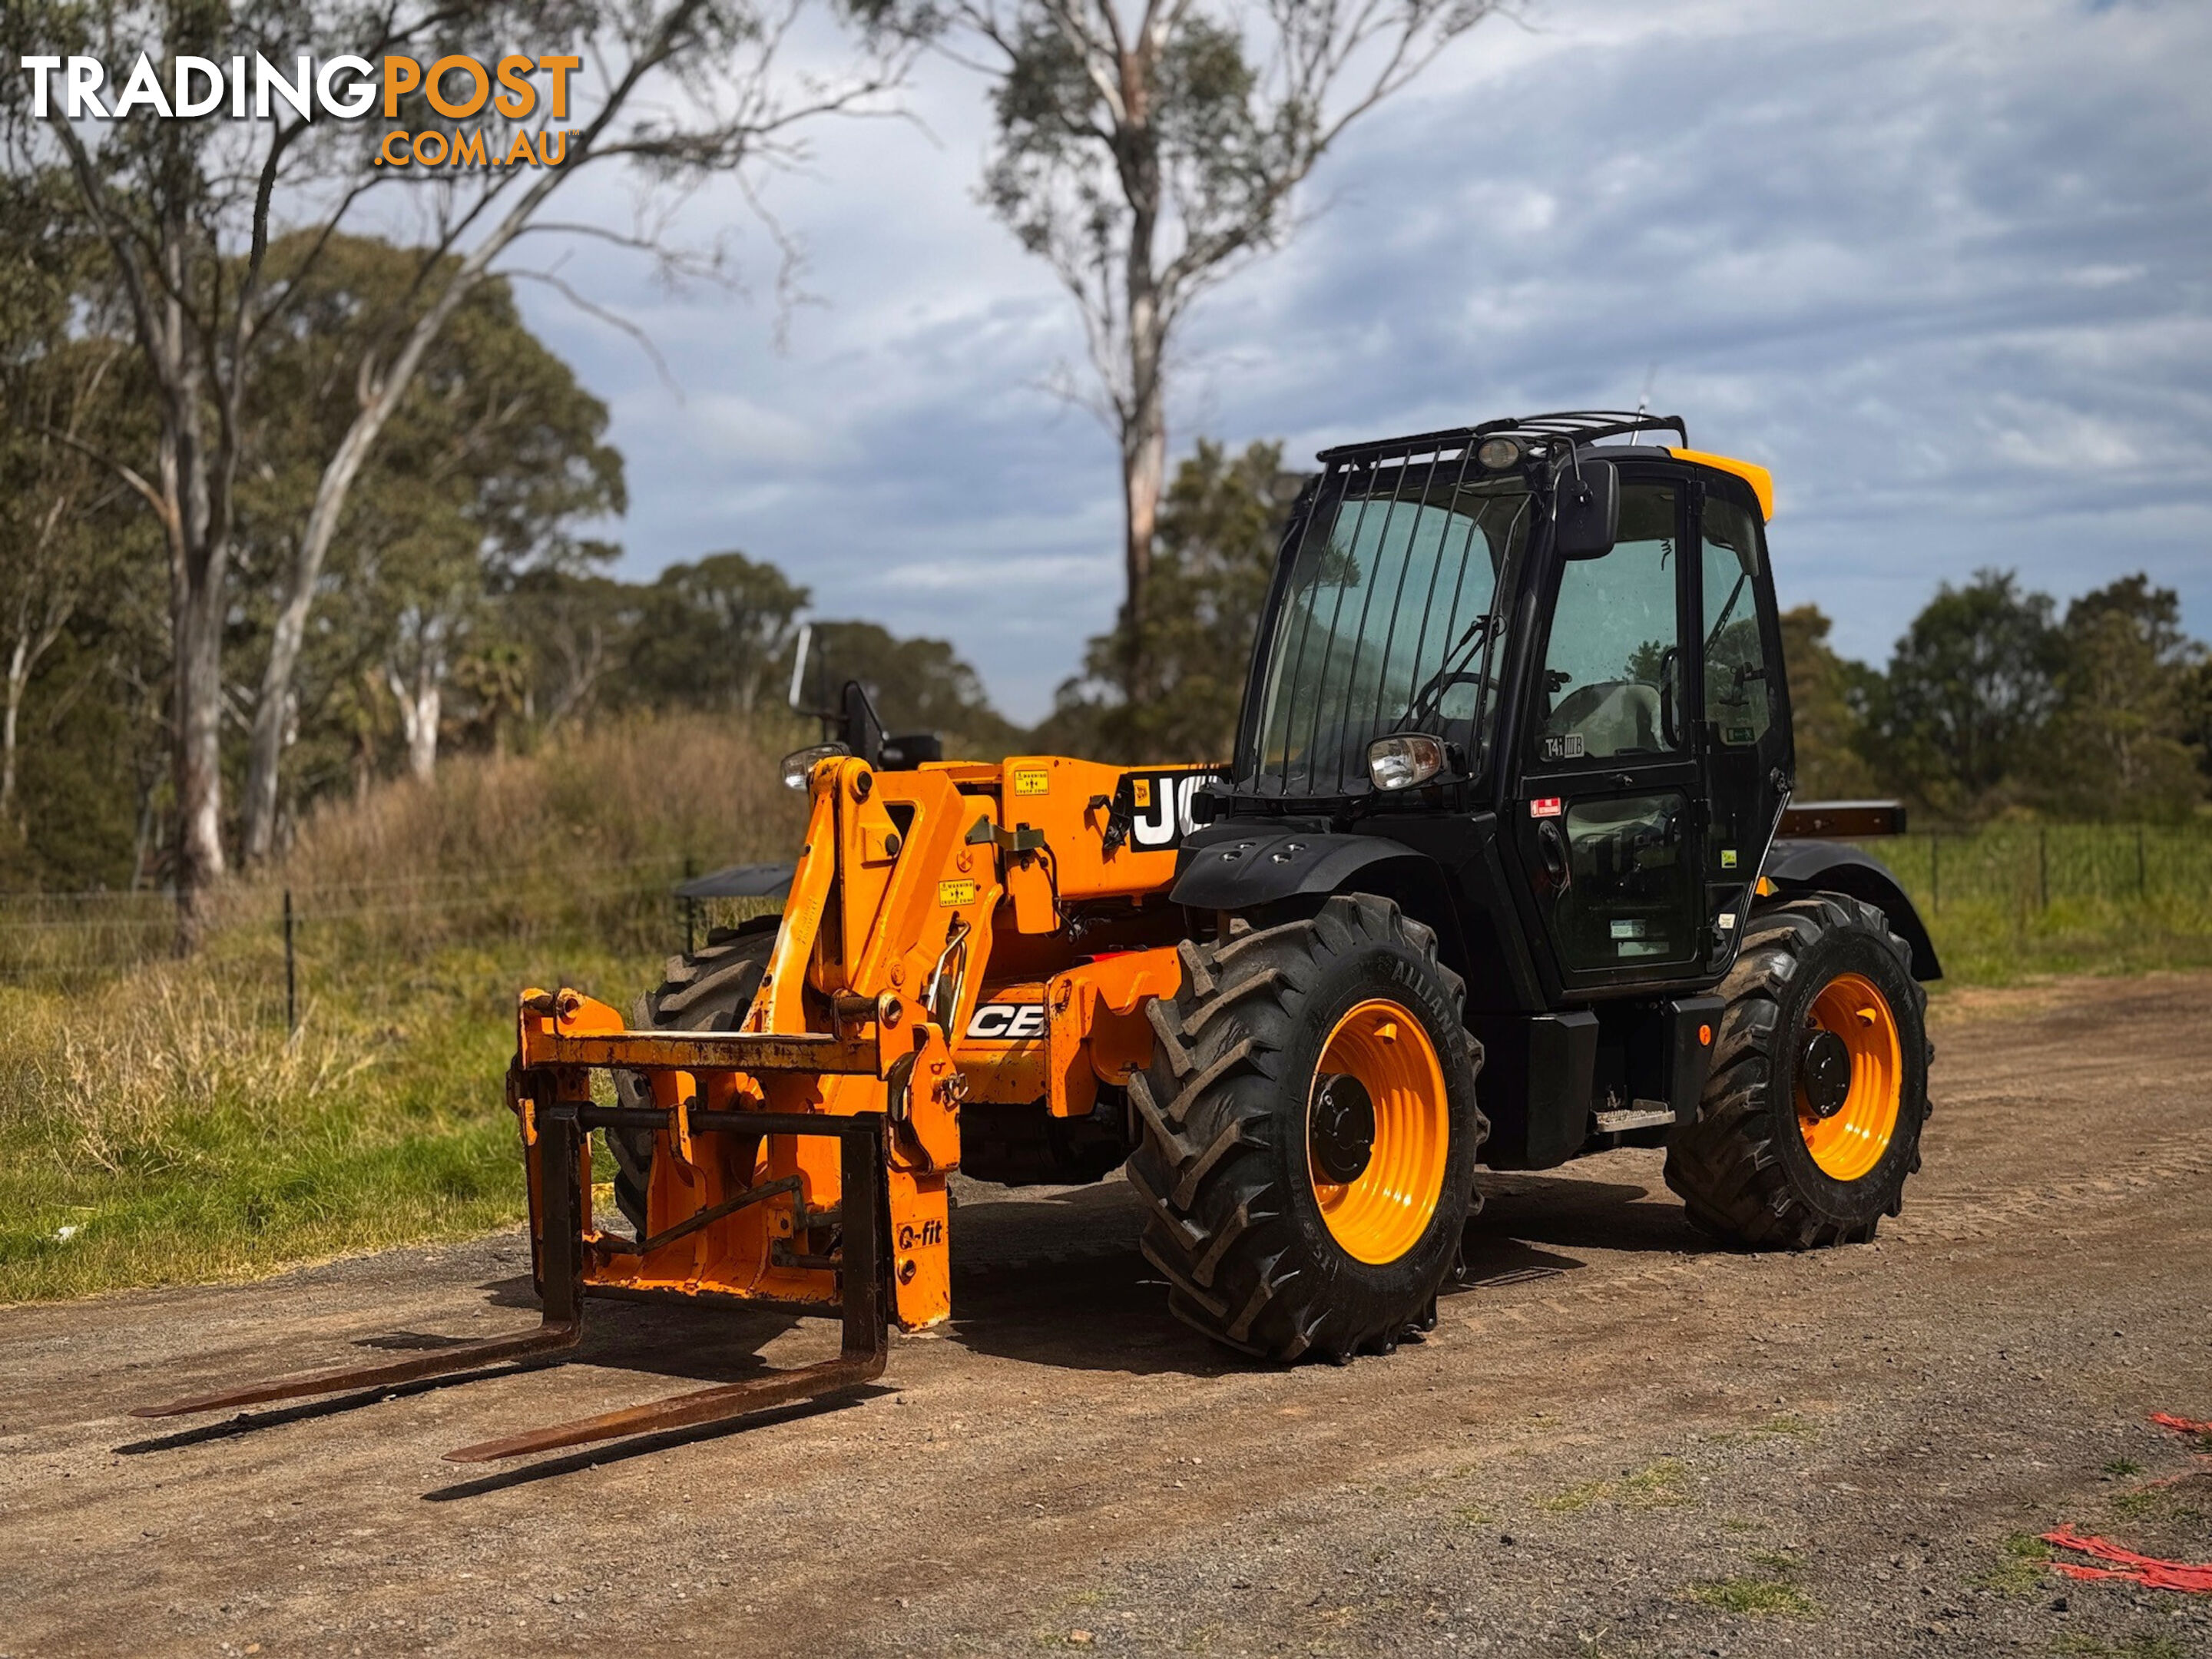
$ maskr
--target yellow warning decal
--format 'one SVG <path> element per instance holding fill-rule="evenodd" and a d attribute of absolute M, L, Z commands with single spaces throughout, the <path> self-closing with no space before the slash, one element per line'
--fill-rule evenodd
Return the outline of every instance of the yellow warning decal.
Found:
<path fill-rule="evenodd" d="M 978 886 L 975 881 L 963 878 L 940 881 L 938 886 L 939 904 L 945 907 L 958 907 L 975 902 L 978 894 Z"/>
<path fill-rule="evenodd" d="M 1133 779 L 1133 804 L 1138 809 L 1149 810 L 1152 804 L 1152 783 L 1149 778 Z"/>
<path fill-rule="evenodd" d="M 1016 769 L 1013 775 L 1014 792 L 1017 796 L 1036 796 L 1048 793 L 1050 772 L 1043 768 L 1023 768 Z"/>

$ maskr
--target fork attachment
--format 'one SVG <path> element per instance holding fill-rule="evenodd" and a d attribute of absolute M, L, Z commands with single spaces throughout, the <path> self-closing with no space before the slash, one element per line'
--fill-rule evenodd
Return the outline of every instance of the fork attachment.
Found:
<path fill-rule="evenodd" d="M 376 1389 L 559 1353 L 575 1346 L 581 1336 L 583 1279 L 578 1127 L 574 1116 L 548 1123 L 538 1139 L 540 1184 L 547 1206 L 541 1263 L 543 1322 L 536 1331 L 468 1342 L 404 1359 L 282 1376 L 133 1409 L 131 1416 L 153 1419 L 228 1410 L 289 1399 Z"/>
<path fill-rule="evenodd" d="M 888 1230 L 885 1181 L 885 1118 L 877 1112 L 841 1115 L 735 1112 L 702 1115 L 691 1121 L 694 1133 L 708 1126 L 752 1134 L 836 1135 L 839 1141 L 842 1241 L 840 1274 L 843 1336 L 839 1358 L 464 1447 L 445 1454 L 447 1461 L 467 1463 L 491 1462 L 633 1436 L 720 1425 L 777 1405 L 831 1396 L 864 1385 L 882 1373 L 887 1359 Z M 639 1121 L 641 1109 L 561 1103 L 547 1115 L 569 1115 L 585 1128 Z"/>
<path fill-rule="evenodd" d="M 450 1461 L 477 1463 L 642 1434 L 723 1424 L 769 1407 L 848 1392 L 880 1376 L 887 1359 L 886 1119 L 877 1112 L 840 1115 L 745 1112 L 714 1115 L 694 1127 L 752 1134 L 835 1135 L 839 1140 L 842 1221 L 840 1281 L 843 1337 L 837 1358 L 462 1448 L 446 1455 Z M 544 1212 L 538 1249 L 544 1320 L 537 1332 L 471 1342 L 401 1360 L 279 1377 L 133 1410 L 134 1417 L 155 1418 L 226 1410 L 283 1400 L 382 1389 L 559 1352 L 574 1346 L 581 1334 L 584 1269 L 580 1149 L 583 1135 L 605 1123 L 633 1126 L 647 1110 L 555 1101 L 538 1114 L 535 1151 Z"/>

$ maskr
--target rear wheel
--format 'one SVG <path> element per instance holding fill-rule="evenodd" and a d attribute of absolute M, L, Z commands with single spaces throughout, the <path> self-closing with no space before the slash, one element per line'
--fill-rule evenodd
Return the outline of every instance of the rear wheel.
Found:
<path fill-rule="evenodd" d="M 1822 893 L 1763 908 L 1753 914 L 1737 962 L 1719 989 L 1728 998 L 1698 1120 L 1674 1132 L 1665 1175 L 1699 1228 L 1726 1242 L 1758 1248 L 1802 1249 L 1873 1238 L 1881 1216 L 1899 1213 L 1905 1181 L 1920 1167 L 1919 1133 L 1928 1113 L 1925 992 L 1909 975 L 1910 951 L 1876 907 L 1845 896 Z"/>
<path fill-rule="evenodd" d="M 1438 962 L 1432 933 L 1380 896 L 1332 897 L 1314 917 L 1182 948 L 1185 976 L 1177 996 L 1152 1004 L 1155 1058 L 1129 1085 L 1143 1139 L 1128 1160 L 1128 1179 L 1151 1208 L 1142 1248 L 1170 1284 L 1170 1311 L 1206 1334 L 1249 1353 L 1288 1361 L 1312 1351 L 1337 1359 L 1391 1348 L 1408 1331 L 1433 1324 L 1435 1294 L 1455 1260 L 1475 1200 L 1473 1173 L 1487 1124 L 1474 1103 L 1479 1049 L 1461 1023 L 1462 981 Z"/>
<path fill-rule="evenodd" d="M 781 918 L 767 915 L 732 928 L 713 928 L 701 950 L 669 957 L 660 986 L 639 1000 L 633 1021 L 638 1029 L 736 1031 L 748 1013 L 774 951 Z M 617 1205 L 640 1237 L 646 1236 L 647 1195 L 657 1135 L 651 1129 L 608 1129 L 606 1138 L 617 1167 L 613 1184 Z M 617 1072 L 614 1080 L 622 1103 L 636 1107 L 654 1105 L 650 1089 L 641 1074 Z"/>

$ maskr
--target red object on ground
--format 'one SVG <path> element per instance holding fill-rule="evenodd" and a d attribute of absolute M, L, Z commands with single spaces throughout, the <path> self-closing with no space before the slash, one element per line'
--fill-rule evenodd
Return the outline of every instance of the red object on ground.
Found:
<path fill-rule="evenodd" d="M 2098 1536 L 2079 1534 L 2067 1526 L 2041 1535 L 2045 1542 L 2115 1564 L 2110 1568 L 2056 1561 L 2048 1564 L 2057 1571 L 2077 1579 L 2120 1579 L 2154 1588 L 2185 1593 L 2212 1594 L 2212 1563 L 2191 1564 L 2171 1561 L 2136 1554 Z"/>
<path fill-rule="evenodd" d="M 2179 1433 L 2188 1434 L 2212 1435 L 2212 1421 L 2196 1421 L 2160 1412 L 2152 1413 L 2148 1421 Z"/>

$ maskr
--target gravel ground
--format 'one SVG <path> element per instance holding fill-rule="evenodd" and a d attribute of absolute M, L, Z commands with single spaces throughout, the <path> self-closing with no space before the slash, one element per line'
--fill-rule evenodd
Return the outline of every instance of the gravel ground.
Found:
<path fill-rule="evenodd" d="M 127 1407 L 206 1382 L 341 1359 L 364 1344 L 526 1326 L 532 1305 L 520 1237 L 336 1262 L 265 1282 L 0 1312 L 0 1654 L 660 1652 L 840 1655 L 1180 1652 L 1684 1656 L 1977 1654 L 2212 1656 L 2212 1599 L 2063 1578 L 2038 1561 L 2034 1535 L 2064 1522 L 2166 1558 L 2212 1559 L 2212 1450 L 2147 1422 L 2153 1411 L 2212 1419 L 2212 976 L 2177 975 L 1943 998 L 1927 1167 L 1876 1244 L 1791 1258 L 1717 1252 L 1688 1229 L 1651 1152 L 1619 1152 L 1546 1175 L 1494 1176 L 1469 1242 L 1475 1282 L 1448 1297 L 1431 1340 L 1345 1368 L 1244 1369 L 1168 1320 L 1126 1185 L 1015 1193 L 969 1186 L 955 1223 L 957 1322 L 896 1343 L 884 1386 L 854 1403 L 483 1474 L 439 1461 L 460 1443 L 828 1352 L 833 1326 L 599 1304 L 580 1358 L 566 1366 L 177 1430 L 128 1419 Z"/>

